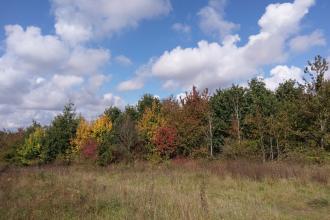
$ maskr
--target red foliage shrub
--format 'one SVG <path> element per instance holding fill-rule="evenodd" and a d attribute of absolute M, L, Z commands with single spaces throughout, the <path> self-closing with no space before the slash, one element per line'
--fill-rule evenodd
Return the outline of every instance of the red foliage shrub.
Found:
<path fill-rule="evenodd" d="M 176 141 L 177 139 L 177 132 L 175 128 L 167 127 L 159 127 L 156 132 L 153 141 L 155 145 L 157 150 L 160 154 L 162 156 L 164 156 L 168 158 L 172 157 L 177 147 Z"/>
<path fill-rule="evenodd" d="M 98 144 L 97 143 L 94 139 L 90 139 L 88 140 L 87 140 L 83 147 L 83 148 L 82 152 L 84 157 L 90 159 L 96 160 L 97 156 L 97 148 Z"/>

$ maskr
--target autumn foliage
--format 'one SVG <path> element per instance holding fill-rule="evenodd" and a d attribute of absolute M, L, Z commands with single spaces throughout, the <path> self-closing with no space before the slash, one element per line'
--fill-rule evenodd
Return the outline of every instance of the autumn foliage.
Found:
<path fill-rule="evenodd" d="M 112 106 L 106 109 L 104 113 L 92 120 L 87 120 L 77 115 L 73 104 L 66 105 L 62 113 L 55 117 L 51 124 L 43 127 L 36 123 L 25 129 L 21 129 L 17 132 L 0 132 L 0 143 L 7 149 L 4 157 L 9 161 L 27 165 L 37 163 L 49 163 L 55 160 L 64 160 L 70 162 L 81 159 L 91 159 L 101 165 L 105 165 L 124 160 L 128 161 L 137 159 L 157 161 L 164 159 L 181 158 L 196 158 L 217 157 L 254 159 L 263 161 L 284 160 L 309 160 L 320 163 L 329 158 L 330 144 L 330 81 L 325 79 L 324 75 L 328 68 L 328 62 L 318 55 L 313 62 L 309 62 L 305 71 L 309 77 L 303 85 L 291 80 L 284 82 L 274 91 L 269 90 L 261 79 L 251 79 L 246 87 L 235 85 L 229 88 L 217 89 L 212 95 L 207 89 L 199 90 L 195 86 L 179 98 L 170 97 L 162 100 L 146 93 L 135 106 L 128 106 L 123 110 Z"/>
<path fill-rule="evenodd" d="M 153 142 L 156 148 L 158 153 L 163 157 L 165 158 L 169 158 L 173 157 L 175 152 L 177 148 L 177 132 L 175 128 L 167 127 L 159 127 L 156 131 L 155 136 L 154 134 Z"/>
<path fill-rule="evenodd" d="M 98 143 L 93 139 L 89 139 L 85 141 L 83 146 L 82 149 L 82 153 L 84 157 L 92 160 L 96 160 L 97 158 L 97 153 Z"/>

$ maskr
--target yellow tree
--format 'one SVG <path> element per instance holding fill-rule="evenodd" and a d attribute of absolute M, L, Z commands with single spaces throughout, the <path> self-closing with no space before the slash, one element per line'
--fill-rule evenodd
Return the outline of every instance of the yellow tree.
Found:
<path fill-rule="evenodd" d="M 104 137 L 107 133 L 111 132 L 112 128 L 112 123 L 110 118 L 104 115 L 102 115 L 97 119 L 96 119 L 92 125 L 92 129 L 91 134 L 92 132 L 92 137 L 96 139 L 99 143 L 103 141 Z"/>
<path fill-rule="evenodd" d="M 77 153 L 81 151 L 84 146 L 92 136 L 92 127 L 90 123 L 83 118 L 81 118 L 78 125 L 76 133 L 76 137 L 74 138 L 72 142 L 73 148 L 73 153 L 77 154 Z"/>
<path fill-rule="evenodd" d="M 154 101 L 152 104 L 151 108 L 146 108 L 141 118 L 138 123 L 137 128 L 138 126 L 138 130 L 145 142 L 145 146 L 148 152 L 149 153 L 153 153 L 155 149 L 155 148 L 152 143 L 155 136 L 158 128 L 163 125 L 165 124 L 165 120 L 161 115 L 159 111 L 159 104 Z"/>

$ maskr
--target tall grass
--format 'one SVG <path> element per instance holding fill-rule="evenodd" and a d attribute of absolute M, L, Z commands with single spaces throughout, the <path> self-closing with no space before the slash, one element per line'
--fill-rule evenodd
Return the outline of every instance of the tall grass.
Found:
<path fill-rule="evenodd" d="M 155 165 L 145 163 L 121 164 L 103 168 L 79 165 L 67 167 L 63 166 L 52 166 L 21 168 L 9 168 L 0 174 L 0 219 L 330 219 L 330 167 L 305 166 L 281 163 L 263 164 L 240 161 L 205 162 L 189 161 L 180 160 L 165 164 Z"/>

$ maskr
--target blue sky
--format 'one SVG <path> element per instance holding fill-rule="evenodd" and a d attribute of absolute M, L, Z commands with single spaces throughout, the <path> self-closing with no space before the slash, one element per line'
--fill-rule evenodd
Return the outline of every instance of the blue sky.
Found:
<path fill-rule="evenodd" d="M 172 94 L 177 95 L 196 85 L 201 88 L 207 87 L 212 90 L 229 86 L 233 83 L 244 84 L 253 77 L 263 77 L 269 89 L 276 89 L 277 83 L 291 78 L 301 82 L 303 74 L 302 70 L 307 60 L 318 54 L 329 58 L 330 52 L 328 44 L 330 28 L 329 21 L 330 2 L 325 0 L 266 0 L 262 1 L 256 0 L 130 0 L 90 0 L 31 0 L 27 1 L 15 0 L 0 0 L 0 128 L 11 128 L 25 126 L 34 119 L 47 124 L 68 100 L 75 101 L 78 110 L 88 118 L 92 118 L 101 113 L 105 107 L 112 105 L 122 107 L 128 104 L 135 104 L 143 93 L 152 93 L 163 98 Z"/>

